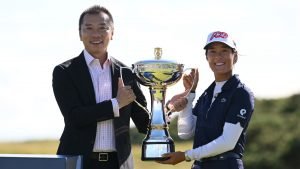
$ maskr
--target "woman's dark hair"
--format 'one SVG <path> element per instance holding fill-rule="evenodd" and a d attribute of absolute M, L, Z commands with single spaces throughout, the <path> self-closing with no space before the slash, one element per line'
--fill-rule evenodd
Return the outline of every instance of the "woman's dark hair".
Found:
<path fill-rule="evenodd" d="M 236 49 L 234 48 L 232 48 L 227 45 L 225 45 L 229 47 L 227 48 L 230 48 L 235 55 L 238 55 L 238 53 Z M 208 52 L 209 47 L 210 46 L 206 47 L 205 52 L 206 57 L 207 56 L 207 52 Z"/>
<path fill-rule="evenodd" d="M 83 21 L 84 16 L 88 14 L 100 14 L 98 13 L 102 12 L 108 15 L 109 16 L 109 20 L 112 27 L 113 27 L 113 18 L 110 12 L 104 7 L 99 5 L 95 5 L 93 6 L 92 6 L 84 11 L 80 16 L 79 21 L 79 31 L 81 30 L 81 26 Z"/>

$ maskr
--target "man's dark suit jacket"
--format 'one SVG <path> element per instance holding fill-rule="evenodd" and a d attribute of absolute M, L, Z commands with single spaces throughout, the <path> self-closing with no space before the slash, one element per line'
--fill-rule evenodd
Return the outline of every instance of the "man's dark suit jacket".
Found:
<path fill-rule="evenodd" d="M 55 67 L 53 73 L 53 89 L 56 100 L 64 118 L 65 125 L 64 130 L 60 139 L 60 143 L 58 149 L 57 154 L 64 155 L 83 155 L 83 165 L 85 169 L 88 157 L 92 151 L 95 139 L 97 122 L 110 119 L 114 119 L 114 124 L 116 140 L 116 148 L 118 153 L 119 165 L 121 165 L 128 157 L 131 150 L 131 146 L 129 134 L 130 116 L 140 133 L 147 133 L 147 126 L 149 122 L 149 117 L 148 113 L 136 105 L 134 102 L 120 109 L 120 116 L 116 118 L 114 117 L 112 104 L 110 100 L 96 103 L 94 90 L 92 80 L 84 56 L 83 51 L 79 56 L 65 62 Z M 118 79 L 120 76 L 120 66 L 125 66 L 123 63 L 111 57 L 112 64 L 111 68 L 112 86 L 112 98 L 115 98 L 117 94 L 118 84 Z M 137 101 L 146 107 L 146 100 L 138 84 L 134 81 L 132 87 L 137 99 Z"/>

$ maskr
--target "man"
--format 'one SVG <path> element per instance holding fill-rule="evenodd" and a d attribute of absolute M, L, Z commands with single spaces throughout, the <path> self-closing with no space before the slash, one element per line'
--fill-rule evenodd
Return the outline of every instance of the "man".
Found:
<path fill-rule="evenodd" d="M 141 108 L 133 101 L 135 100 L 146 108 L 146 100 L 134 78 L 129 85 L 125 86 L 120 78 L 120 68 L 126 65 L 108 55 L 107 48 L 109 43 L 113 36 L 114 28 L 113 19 L 111 14 L 106 8 L 99 6 L 92 6 L 81 14 L 79 21 L 79 31 L 80 39 L 83 43 L 84 49 L 80 55 L 55 67 L 53 73 L 53 89 L 56 100 L 64 118 L 65 126 L 60 141 L 57 154 L 64 155 L 83 155 L 83 169 L 120 169 L 129 169 L 133 168 L 133 161 L 129 133 L 130 116 L 132 118 L 139 132 L 146 133 L 149 120 L 148 112 Z M 131 75 L 127 73 L 122 75 L 128 78 Z"/>

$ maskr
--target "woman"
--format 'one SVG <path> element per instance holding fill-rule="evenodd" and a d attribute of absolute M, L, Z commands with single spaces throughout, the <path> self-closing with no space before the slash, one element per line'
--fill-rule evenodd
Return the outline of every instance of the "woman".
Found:
<path fill-rule="evenodd" d="M 238 55 L 235 43 L 226 32 L 213 32 L 208 35 L 207 42 L 204 48 L 207 61 L 214 74 L 215 80 L 203 93 L 199 98 L 195 106 L 192 106 L 198 81 L 198 71 L 193 71 L 187 76 L 183 78 L 185 88 L 184 92 L 173 97 L 166 107 L 176 111 L 183 110 L 179 113 L 178 124 L 178 133 L 181 138 L 186 139 L 194 136 L 194 143 L 193 148 L 184 152 L 177 152 L 164 154 L 165 157 L 169 157 L 169 159 L 159 163 L 168 164 L 176 164 L 185 161 L 195 160 L 192 169 L 244 169 L 242 159 L 244 151 L 246 131 L 252 114 L 254 110 L 254 97 L 252 93 L 240 80 L 237 75 L 233 75 L 233 68 L 238 59 Z"/>

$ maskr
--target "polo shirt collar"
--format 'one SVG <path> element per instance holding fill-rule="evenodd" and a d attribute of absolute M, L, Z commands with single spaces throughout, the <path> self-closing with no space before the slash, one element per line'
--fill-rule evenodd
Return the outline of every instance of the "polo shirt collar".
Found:
<path fill-rule="evenodd" d="M 222 90 L 223 91 L 231 89 L 233 85 L 234 86 L 236 85 L 240 82 L 239 75 L 235 74 L 231 77 L 231 78 L 227 80 L 227 82 L 223 85 Z M 213 93 L 213 91 L 215 87 L 216 83 L 214 82 L 216 81 L 212 82 L 210 86 L 207 88 L 206 92 L 209 93 Z"/>
<path fill-rule="evenodd" d="M 234 85 L 235 86 L 240 82 L 239 75 L 235 74 L 223 85 L 222 90 L 222 91 L 225 90 L 223 91 L 231 89 Z"/>

